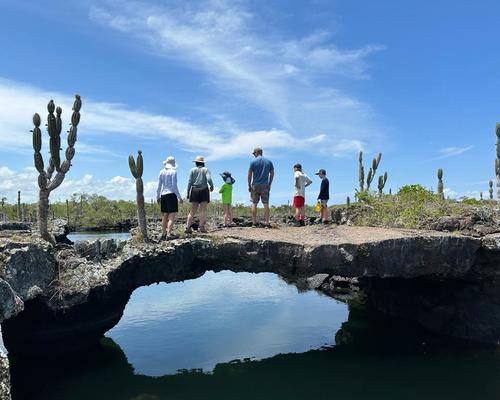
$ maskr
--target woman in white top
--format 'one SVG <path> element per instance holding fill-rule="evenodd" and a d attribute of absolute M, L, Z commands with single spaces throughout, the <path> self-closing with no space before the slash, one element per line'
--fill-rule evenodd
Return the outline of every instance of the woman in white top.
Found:
<path fill-rule="evenodd" d="M 157 196 L 157 202 L 161 205 L 162 219 L 162 235 L 159 241 L 179 238 L 179 236 L 172 233 L 172 230 L 178 209 L 178 202 L 182 203 L 183 201 L 177 185 L 177 168 L 175 159 L 173 156 L 169 156 L 164 162 L 164 168 L 160 171 L 158 179 Z"/>

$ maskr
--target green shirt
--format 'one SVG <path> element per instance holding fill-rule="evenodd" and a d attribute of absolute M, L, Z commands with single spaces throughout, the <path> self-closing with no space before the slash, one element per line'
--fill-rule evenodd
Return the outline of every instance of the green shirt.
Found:
<path fill-rule="evenodd" d="M 232 185 L 227 183 L 224 183 L 218 192 L 222 194 L 222 204 L 231 204 L 232 202 Z"/>

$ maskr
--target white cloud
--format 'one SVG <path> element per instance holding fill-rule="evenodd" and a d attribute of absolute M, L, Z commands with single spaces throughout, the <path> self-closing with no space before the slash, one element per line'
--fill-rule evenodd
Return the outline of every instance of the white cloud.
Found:
<path fill-rule="evenodd" d="M 260 109 L 274 116 L 280 129 L 292 132 L 308 132 L 307 136 L 324 131 L 333 142 L 340 139 L 368 141 L 380 133 L 372 119 L 374 114 L 368 105 L 335 87 L 341 81 L 346 79 L 363 79 L 368 77 L 367 56 L 383 49 L 383 45 L 368 45 L 360 48 L 344 50 L 331 42 L 331 33 L 324 31 L 318 31 L 299 39 L 285 39 L 281 32 L 274 32 L 263 16 L 252 13 L 242 2 L 216 1 L 172 3 L 167 7 L 152 6 L 145 2 L 104 1 L 90 8 L 89 19 L 119 31 L 125 35 L 146 44 L 151 52 L 205 73 L 208 81 L 216 87 L 219 93 L 244 98 Z"/>
<path fill-rule="evenodd" d="M 246 156 L 254 146 L 262 146 L 268 151 L 294 149 L 299 143 L 305 149 L 325 140 L 326 134 L 316 135 L 302 139 L 284 130 L 273 129 L 257 131 L 244 131 L 233 125 L 224 133 L 217 124 L 207 126 L 203 126 L 168 116 L 133 110 L 125 105 L 94 101 L 83 97 L 82 117 L 79 127 L 79 134 L 76 149 L 77 153 L 103 155 L 117 157 L 115 152 L 104 147 L 81 143 L 80 139 L 89 136 L 118 134 L 144 139 L 168 138 L 177 142 L 180 146 L 188 151 L 205 154 L 208 160 Z M 67 94 L 51 92 L 16 82 L 0 79 L 0 147 L 5 149 L 32 152 L 31 136 L 29 132 L 33 111 L 38 111 L 41 115 L 48 98 L 53 98 L 63 109 L 63 120 L 68 118 L 73 99 Z M 353 148 L 342 144 L 349 142 L 341 139 L 334 147 L 334 154 L 338 156 L 350 153 Z M 16 114 L 16 118 L 9 117 Z"/>
<path fill-rule="evenodd" d="M 441 155 L 437 158 L 446 158 L 460 155 L 472 149 L 474 146 L 470 145 L 472 146 L 462 147 L 448 147 L 440 149 L 439 152 Z"/>
<path fill-rule="evenodd" d="M 66 178 L 58 189 L 50 194 L 50 201 L 63 201 L 75 193 L 99 194 L 111 199 L 119 199 L 134 200 L 136 195 L 135 183 L 135 179 L 118 176 L 113 177 L 107 180 L 97 179 L 92 174 L 85 174 L 81 178 L 75 179 L 70 179 Z M 34 168 L 30 167 L 16 171 L 0 165 L 0 198 L 5 197 L 9 203 L 15 203 L 17 200 L 17 190 L 21 191 L 22 202 L 33 202 L 37 200 L 38 194 L 38 188 L 37 181 L 38 173 Z M 156 197 L 156 192 L 157 182 L 153 181 L 148 181 L 144 183 L 144 195 L 146 200 Z"/>

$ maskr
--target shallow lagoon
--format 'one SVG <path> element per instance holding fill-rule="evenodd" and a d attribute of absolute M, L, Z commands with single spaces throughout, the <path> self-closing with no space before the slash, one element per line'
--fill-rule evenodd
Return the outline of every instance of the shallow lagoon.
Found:
<path fill-rule="evenodd" d="M 133 294 L 119 324 L 109 331 L 99 347 L 83 354 L 65 356 L 57 359 L 11 360 L 14 400 L 35 399 L 114 399 L 118 400 L 205 399 L 422 399 L 497 399 L 500 392 L 500 355 L 494 350 L 453 343 L 446 339 L 435 337 L 401 321 L 387 320 L 358 306 L 350 307 L 315 291 L 301 292 L 273 274 L 254 274 L 223 271 L 218 273 L 208 272 L 199 279 L 177 283 L 153 285 L 137 289 Z"/>

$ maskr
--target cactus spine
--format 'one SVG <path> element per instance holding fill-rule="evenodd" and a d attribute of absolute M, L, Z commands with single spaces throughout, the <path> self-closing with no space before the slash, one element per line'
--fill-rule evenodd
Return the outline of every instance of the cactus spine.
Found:
<path fill-rule="evenodd" d="M 496 123 L 496 134 L 497 138 L 496 149 L 495 170 L 496 179 L 497 193 L 497 201 L 500 201 L 500 123 Z"/>
<path fill-rule="evenodd" d="M 131 173 L 136 180 L 137 204 L 137 209 L 138 221 L 139 227 L 145 241 L 147 240 L 147 229 L 146 214 L 144 198 L 144 191 L 142 178 L 143 170 L 143 162 L 142 151 L 138 150 L 137 162 L 135 161 L 133 155 L 129 155 L 128 161 Z"/>
<path fill-rule="evenodd" d="M 437 188 L 439 197 L 444 200 L 443 182 L 442 180 L 443 174 L 443 170 L 440 168 L 439 167 L 437 174 L 438 180 L 438 184 Z"/>
<path fill-rule="evenodd" d="M 489 182 L 489 187 L 488 192 L 489 190 L 489 197 L 491 201 L 493 198 L 493 182 L 491 179 Z"/>
<path fill-rule="evenodd" d="M 386 171 L 383 176 L 381 175 L 379 176 L 378 181 L 378 193 L 380 197 L 382 197 L 383 191 L 384 188 L 387 181 L 387 178 L 388 176 Z"/>
<path fill-rule="evenodd" d="M 56 107 L 52 99 L 47 106 L 48 113 L 46 126 L 49 136 L 49 143 L 50 157 L 46 170 L 41 153 L 42 141 L 40 126 L 41 122 L 40 114 L 34 113 L 33 120 L 34 127 L 32 131 L 32 136 L 34 155 L 34 163 L 35 167 L 39 173 L 38 180 L 39 191 L 38 210 L 38 226 L 41 237 L 54 245 L 56 241 L 48 231 L 49 196 L 51 192 L 61 185 L 64 179 L 66 174 L 70 168 L 75 152 L 74 146 L 77 138 L 77 128 L 80 118 L 80 111 L 82 103 L 79 95 L 75 95 L 71 120 L 71 125 L 68 132 L 67 141 L 68 145 L 65 154 L 65 159 L 61 164 L 60 150 L 61 152 L 61 140 L 62 122 L 61 117 L 62 111 L 61 107 Z M 57 174 L 53 177 L 54 170 Z"/>
<path fill-rule="evenodd" d="M 363 158 L 363 154 L 361 150 L 359 153 L 358 162 L 359 160 L 358 168 L 358 172 L 359 188 L 360 192 L 363 192 L 364 190 L 364 175 Z"/>

